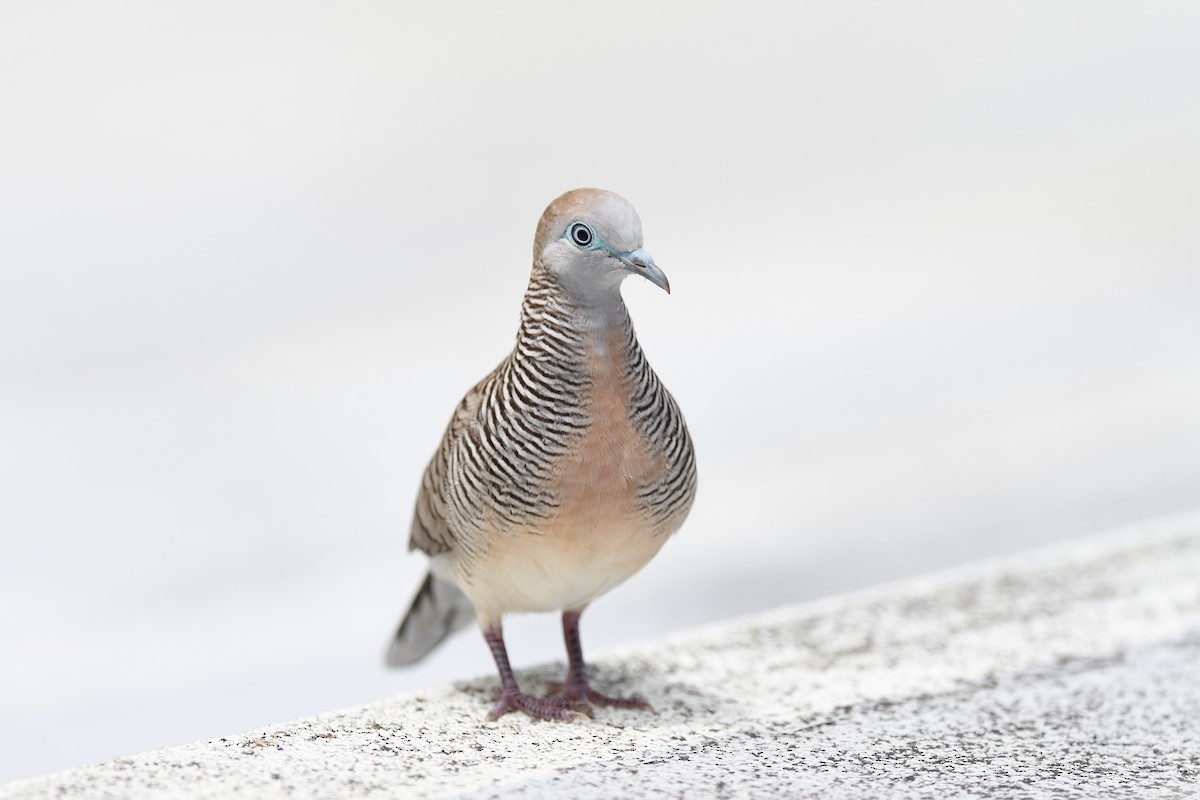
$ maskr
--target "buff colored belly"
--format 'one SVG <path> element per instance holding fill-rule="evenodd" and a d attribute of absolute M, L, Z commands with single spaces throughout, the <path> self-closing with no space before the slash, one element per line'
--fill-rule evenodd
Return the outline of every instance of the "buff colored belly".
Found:
<path fill-rule="evenodd" d="M 636 573 L 655 555 L 667 537 L 656 535 L 644 526 L 629 524 L 595 529 L 591 538 L 581 543 L 576 537 L 558 536 L 553 533 L 509 532 L 487 558 L 488 563 L 485 569 L 475 569 L 470 584 L 464 588 L 483 618 L 514 612 L 546 612 L 564 609 L 579 609 Z"/>

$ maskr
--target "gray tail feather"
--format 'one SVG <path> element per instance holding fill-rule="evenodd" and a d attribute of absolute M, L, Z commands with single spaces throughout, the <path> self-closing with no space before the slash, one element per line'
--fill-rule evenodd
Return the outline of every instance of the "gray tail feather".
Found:
<path fill-rule="evenodd" d="M 395 667 L 409 665 L 421 659 L 450 634 L 468 626 L 477 617 L 472 603 L 454 584 L 437 578 L 430 572 L 416 595 L 387 652 L 386 662 L 388 666 Z"/>

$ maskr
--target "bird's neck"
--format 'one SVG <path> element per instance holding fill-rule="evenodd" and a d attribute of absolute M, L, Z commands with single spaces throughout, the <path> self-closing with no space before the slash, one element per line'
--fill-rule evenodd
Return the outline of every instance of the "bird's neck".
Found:
<path fill-rule="evenodd" d="M 590 349 L 594 351 L 606 352 L 622 345 L 632 329 L 632 322 L 627 309 L 619 293 L 615 291 L 612 296 L 599 303 L 578 304 L 575 309 L 575 318 L 577 327 L 584 332 Z"/>
<path fill-rule="evenodd" d="M 518 349 L 523 345 L 528 348 L 544 349 L 561 356 L 580 357 L 593 363 L 598 359 L 616 359 L 623 356 L 628 342 L 632 339 L 632 321 L 616 285 L 611 290 L 585 295 L 571 290 L 547 270 L 535 270 L 524 300 L 518 339 Z"/>

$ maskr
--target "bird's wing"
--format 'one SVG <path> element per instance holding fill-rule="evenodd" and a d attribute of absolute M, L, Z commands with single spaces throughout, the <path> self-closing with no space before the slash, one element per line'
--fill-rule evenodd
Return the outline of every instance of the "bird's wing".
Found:
<path fill-rule="evenodd" d="M 478 437 L 479 409 L 483 393 L 494 376 L 495 371 L 468 392 L 456 410 L 433 457 L 425 470 L 412 521 L 408 550 L 419 550 L 431 556 L 447 552 L 462 544 L 459 536 L 465 519 L 478 518 L 479 507 L 486 499 L 468 483 L 459 480 L 464 452 L 468 437 Z"/>

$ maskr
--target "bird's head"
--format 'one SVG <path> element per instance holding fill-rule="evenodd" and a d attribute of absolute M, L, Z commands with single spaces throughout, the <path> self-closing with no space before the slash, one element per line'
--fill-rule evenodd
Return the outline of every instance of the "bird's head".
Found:
<path fill-rule="evenodd" d="M 568 290 L 585 300 L 601 301 L 616 294 L 621 281 L 630 274 L 639 275 L 670 293 L 668 278 L 643 248 L 641 221 L 634 207 L 618 194 L 598 189 L 576 189 L 561 195 L 548 206 L 539 221 L 534 247 L 534 262 L 554 273 Z"/>

